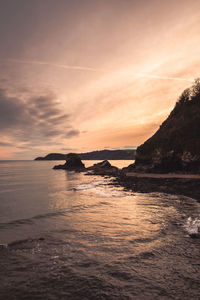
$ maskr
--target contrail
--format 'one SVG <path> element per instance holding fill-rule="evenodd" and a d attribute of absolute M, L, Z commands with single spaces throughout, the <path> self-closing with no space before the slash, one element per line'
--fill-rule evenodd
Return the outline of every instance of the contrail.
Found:
<path fill-rule="evenodd" d="M 188 79 L 184 78 L 172 77 L 162 76 L 154 75 L 143 73 L 139 73 L 136 75 L 143 77 L 145 77 L 155 79 L 171 80 L 180 81 L 194 82 L 194 79 Z"/>
<path fill-rule="evenodd" d="M 112 71 L 110 71 L 102 69 L 88 67 L 72 65 L 59 64 L 46 62 L 38 61 L 27 60 L 9 59 L 3 59 L 5 60 L 0 59 L 0 61 L 11 63 L 24 64 L 41 65 L 52 66 L 57 68 L 70 69 L 68 70 L 86 71 L 97 72 L 112 73 Z M 161 76 L 144 73 L 140 72 L 142 73 L 136 73 L 133 75 L 140 77 L 155 79 L 167 80 L 180 81 L 193 82 L 194 80 L 195 79 L 191 79 L 174 77 Z"/>
<path fill-rule="evenodd" d="M 26 60 L 8 59 L 2 60 L 1 58 L 0 61 L 7 62 L 15 63 L 20 64 L 24 64 L 41 65 L 52 66 L 58 68 L 68 69 L 75 70 L 84 71 L 101 72 L 110 72 L 105 70 L 95 68 L 79 66 L 68 65 L 60 64 L 45 62 L 38 61 Z"/>

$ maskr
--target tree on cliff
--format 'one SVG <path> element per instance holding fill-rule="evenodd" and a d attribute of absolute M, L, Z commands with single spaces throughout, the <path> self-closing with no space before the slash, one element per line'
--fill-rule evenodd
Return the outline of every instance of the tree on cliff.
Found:
<path fill-rule="evenodd" d="M 198 79 L 195 79 L 194 83 L 191 88 L 189 88 L 185 89 L 181 95 L 178 99 L 177 104 L 184 104 L 190 101 L 199 99 L 200 101 L 200 78 L 196 78 Z"/>
<path fill-rule="evenodd" d="M 183 104 L 189 101 L 190 99 L 191 92 L 190 88 L 186 88 L 188 89 L 185 89 L 181 95 L 178 100 L 178 103 Z"/>
<path fill-rule="evenodd" d="M 192 98 L 195 99 L 199 99 L 200 101 L 200 78 L 196 78 L 191 90 L 192 92 Z"/>

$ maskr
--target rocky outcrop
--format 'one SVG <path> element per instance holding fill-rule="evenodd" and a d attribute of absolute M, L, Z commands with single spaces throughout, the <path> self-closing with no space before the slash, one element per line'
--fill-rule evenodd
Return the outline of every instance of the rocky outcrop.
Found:
<path fill-rule="evenodd" d="M 104 161 L 94 164 L 91 168 L 90 166 L 89 169 L 104 168 L 110 168 L 111 166 L 110 162 L 108 160 L 104 160 Z"/>
<path fill-rule="evenodd" d="M 155 134 L 143 144 L 137 148 L 135 164 L 130 166 L 128 171 L 134 170 L 134 172 L 169 173 L 170 172 L 200 173 L 200 81 L 198 78 L 192 88 L 184 91 L 167 119 L 163 123 Z"/>
<path fill-rule="evenodd" d="M 71 153 L 67 155 L 66 163 L 63 165 L 57 165 L 52 168 L 55 169 L 61 169 L 65 170 L 74 171 L 78 172 L 83 171 L 85 170 L 85 166 L 82 162 L 80 158 L 77 154 Z"/>
<path fill-rule="evenodd" d="M 92 174 L 101 175 L 117 175 L 119 171 L 120 170 L 116 167 L 111 165 L 109 161 L 105 160 L 101 162 L 93 165 L 93 166 L 87 168 L 87 170 L 92 171 Z"/>

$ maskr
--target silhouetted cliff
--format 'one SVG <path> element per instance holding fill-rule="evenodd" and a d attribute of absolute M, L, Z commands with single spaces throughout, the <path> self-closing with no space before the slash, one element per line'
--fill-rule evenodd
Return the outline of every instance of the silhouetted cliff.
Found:
<path fill-rule="evenodd" d="M 197 79 L 192 87 L 184 91 L 178 100 L 174 108 L 167 119 L 163 123 L 155 134 L 143 144 L 137 148 L 135 164 L 129 167 L 136 171 L 151 172 L 161 172 L 165 173 L 170 172 L 181 172 L 200 173 L 200 79 Z"/>

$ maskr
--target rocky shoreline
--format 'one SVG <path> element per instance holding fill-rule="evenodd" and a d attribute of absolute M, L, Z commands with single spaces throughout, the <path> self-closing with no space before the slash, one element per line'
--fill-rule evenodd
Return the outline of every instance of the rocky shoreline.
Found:
<path fill-rule="evenodd" d="M 196 178 L 191 175 L 191 178 L 181 178 L 181 175 L 187 175 L 185 174 L 177 174 L 178 176 L 169 178 L 167 173 L 166 178 L 157 176 L 158 177 L 152 177 L 156 174 L 149 174 L 149 177 L 142 177 L 143 174 L 139 174 L 140 176 L 131 176 L 125 173 L 118 169 L 118 172 L 110 172 L 102 170 L 97 172 L 88 172 L 84 175 L 98 175 L 106 177 L 111 177 L 112 181 L 108 184 L 119 187 L 120 186 L 129 191 L 143 193 L 149 193 L 158 192 L 177 195 L 181 195 L 189 197 L 194 199 L 200 202 L 200 178 Z M 163 173 L 159 175 L 164 175 Z"/>
<path fill-rule="evenodd" d="M 96 164 L 90 167 L 86 168 L 79 157 L 75 154 L 71 154 L 64 165 L 59 165 L 54 167 L 54 169 L 59 169 L 80 172 L 84 172 L 86 175 L 91 176 L 95 175 L 106 176 L 113 178 L 110 184 L 117 186 L 121 186 L 125 188 L 124 189 L 133 191 L 134 192 L 146 193 L 159 192 L 171 194 L 178 194 L 190 197 L 195 199 L 200 203 L 200 175 L 184 174 L 179 173 L 171 174 L 159 174 L 147 173 L 147 174 L 139 172 L 140 173 L 131 173 L 129 168 L 120 169 L 112 165 L 106 160 Z"/>
<path fill-rule="evenodd" d="M 124 189 L 133 191 L 134 192 L 146 193 L 159 192 L 171 194 L 177 194 L 186 196 L 194 199 L 200 202 L 200 179 L 196 179 L 192 178 L 191 179 L 185 178 L 159 178 L 147 177 L 127 176 L 122 173 L 116 176 L 115 176 L 111 184 L 116 186 L 120 186 L 124 187 Z"/>

